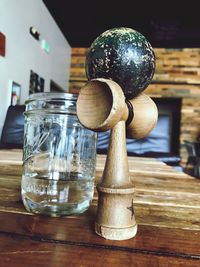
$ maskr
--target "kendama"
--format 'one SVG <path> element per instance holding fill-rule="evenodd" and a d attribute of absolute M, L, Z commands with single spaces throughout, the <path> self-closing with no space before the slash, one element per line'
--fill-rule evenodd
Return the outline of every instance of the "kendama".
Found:
<path fill-rule="evenodd" d="M 123 27 L 109 29 L 97 37 L 91 45 L 86 57 L 85 66 L 86 75 L 88 79 L 85 85 L 81 88 L 77 102 L 77 114 L 81 123 L 87 128 L 97 132 L 111 130 L 109 145 L 106 161 L 101 181 L 97 184 L 98 198 L 98 204 L 95 222 L 95 232 L 99 235 L 107 239 L 116 240 L 125 240 L 134 237 L 137 232 L 137 225 L 134 210 L 134 198 L 135 188 L 129 173 L 128 160 L 126 146 L 126 137 L 133 138 L 142 138 L 148 135 L 157 123 L 158 113 L 156 105 L 150 97 L 143 93 L 151 81 L 153 77 L 155 69 L 155 56 L 151 45 L 143 35 L 134 29 Z"/>

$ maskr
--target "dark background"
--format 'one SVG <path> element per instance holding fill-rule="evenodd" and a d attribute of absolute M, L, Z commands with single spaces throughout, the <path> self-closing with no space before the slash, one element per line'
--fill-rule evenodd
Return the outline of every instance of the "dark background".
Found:
<path fill-rule="evenodd" d="M 94 1 L 86 0 L 43 0 L 48 9 L 68 41 L 72 47 L 89 47 L 96 37 L 106 30 L 115 27 L 119 27 L 123 26 L 132 28 L 140 32 L 149 40 L 153 47 L 167 47 L 171 48 L 196 47 L 200 47 L 200 9 L 197 2 L 188 0 L 178 1 L 175 0 L 170 2 L 161 0 L 156 2 L 150 0 L 144 1 L 136 1 L 118 0 L 114 1 L 110 0 L 105 1 L 103 0 Z"/>

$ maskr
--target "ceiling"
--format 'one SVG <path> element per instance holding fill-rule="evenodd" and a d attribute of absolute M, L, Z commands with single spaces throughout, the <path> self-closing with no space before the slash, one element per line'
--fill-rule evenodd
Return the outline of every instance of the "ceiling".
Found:
<path fill-rule="evenodd" d="M 149 0 L 144 1 L 142 0 L 114 0 L 116 1 L 108 0 L 107 1 L 101 0 L 74 0 L 70 1 L 62 0 L 43 0 L 48 9 L 59 27 L 71 46 L 72 47 L 89 47 L 96 37 L 106 30 L 115 27 L 119 27 L 123 26 L 132 28 L 140 32 L 149 40 L 153 47 L 200 47 L 200 20 L 199 9 L 195 2 L 191 1 L 181 1 L 179 5 L 173 4 L 178 2 L 174 0 L 172 4 L 166 1 L 160 1 L 156 4 Z"/>

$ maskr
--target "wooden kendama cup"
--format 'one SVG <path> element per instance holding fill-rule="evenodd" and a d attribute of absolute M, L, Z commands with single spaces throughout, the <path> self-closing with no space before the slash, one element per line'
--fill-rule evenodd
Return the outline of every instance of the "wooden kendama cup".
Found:
<path fill-rule="evenodd" d="M 80 91 L 77 102 L 77 114 L 80 121 L 85 127 L 95 131 L 106 131 L 111 129 L 108 151 L 104 170 L 101 181 L 97 184 L 98 198 L 98 203 L 97 214 L 95 224 L 95 230 L 97 234 L 107 239 L 116 240 L 123 240 L 131 238 L 135 236 L 137 231 L 137 226 L 134 211 L 134 194 L 135 190 L 129 174 L 128 161 L 126 147 L 126 135 L 130 138 L 142 138 L 148 135 L 155 125 L 157 121 L 158 113 L 157 108 L 153 100 L 142 92 L 149 83 L 153 75 L 155 65 L 154 62 L 154 55 L 149 44 L 141 34 L 129 28 L 116 28 L 108 31 L 99 36 L 93 43 L 86 59 L 86 73 L 89 80 Z M 130 70 L 126 67 L 129 61 Z M 139 74 L 145 76 L 140 78 Z M 123 67 L 126 61 L 125 70 Z M 125 50 L 121 49 L 124 45 Z M 140 54 L 136 54 L 139 50 Z"/>

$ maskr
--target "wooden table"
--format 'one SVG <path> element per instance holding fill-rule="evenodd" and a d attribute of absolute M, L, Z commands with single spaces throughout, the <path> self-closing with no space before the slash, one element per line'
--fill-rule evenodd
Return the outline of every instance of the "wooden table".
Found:
<path fill-rule="evenodd" d="M 0 266 L 5 267 L 13 266 L 17 267 L 58 266 L 89 266 L 93 267 L 112 266 L 136 266 L 141 267 L 164 266 L 200 266 L 200 181 L 176 170 L 154 159 L 129 157 L 130 172 L 136 188 L 135 201 L 135 214 L 138 225 L 138 232 L 135 238 L 124 241 L 113 241 L 104 239 L 93 232 L 97 198 L 96 192 L 92 204 L 88 211 L 78 216 L 72 216 L 57 218 L 29 214 L 23 206 L 20 195 L 21 163 L 21 151 L 0 151 Z M 96 182 L 101 176 L 106 156 L 99 155 L 97 161 Z"/>

